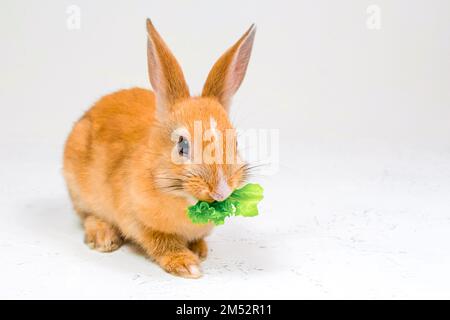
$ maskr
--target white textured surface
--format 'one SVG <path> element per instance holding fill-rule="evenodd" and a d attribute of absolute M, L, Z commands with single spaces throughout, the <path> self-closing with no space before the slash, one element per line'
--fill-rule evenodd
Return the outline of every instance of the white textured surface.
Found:
<path fill-rule="evenodd" d="M 261 217 L 229 220 L 226 225 L 216 229 L 209 238 L 210 256 L 203 265 L 204 277 L 198 280 L 186 280 L 170 276 L 128 246 L 109 254 L 94 252 L 83 244 L 83 232 L 70 206 L 59 170 L 58 147 L 28 143 L 26 152 L 15 145 L 2 150 L 2 189 L 0 194 L 2 207 L 2 221 L 0 225 L 0 249 L 1 253 L 0 298 L 297 298 L 450 298 L 450 292 L 450 236 L 450 207 L 448 197 L 450 193 L 450 153 L 415 160 L 405 153 L 397 159 L 372 160 L 354 156 L 359 159 L 353 163 L 338 154 L 330 155 L 327 160 L 308 158 L 299 159 L 299 169 L 284 168 L 292 179 L 287 179 L 282 172 L 277 178 L 263 180 L 267 196 L 261 208 Z"/>
<path fill-rule="evenodd" d="M 53 1 L 2 0 L 0 12 L 0 291 L 0 298 L 404 298 L 450 298 L 450 41 L 450 2 L 446 0 L 422 1 L 403 0 L 389 1 L 336 0 L 275 1 L 249 0 L 137 1 L 87 0 Z M 239 127 L 280 129 L 280 173 L 260 180 L 266 193 L 259 218 L 235 219 L 216 229 L 209 239 L 210 255 L 203 265 L 204 277 L 198 281 L 172 277 L 127 246 L 109 255 L 90 251 L 83 243 L 83 232 L 69 202 L 60 171 L 63 142 L 72 124 L 93 101 L 112 90 L 134 86 L 150 87 L 147 77 L 145 17 L 150 17 L 181 63 L 192 92 L 198 93 L 214 60 L 255 21 L 258 29 L 248 73 L 232 107 L 232 119 Z M 368 4 L 380 5 L 382 28 L 377 31 L 366 29 Z M 81 11 L 81 30 L 66 29 L 68 5 L 77 5 Z"/>

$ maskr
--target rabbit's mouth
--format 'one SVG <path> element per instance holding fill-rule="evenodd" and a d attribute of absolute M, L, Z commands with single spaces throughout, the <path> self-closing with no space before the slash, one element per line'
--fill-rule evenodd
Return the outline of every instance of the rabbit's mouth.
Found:
<path fill-rule="evenodd" d="M 209 194 L 213 200 L 221 202 L 228 198 L 231 194 L 233 190 L 232 190 L 227 182 L 223 179 L 220 179 L 214 191 L 209 193 Z"/>
<path fill-rule="evenodd" d="M 190 204 L 195 204 L 199 201 L 203 201 L 211 203 L 216 201 L 221 202 L 227 199 L 232 193 L 232 192 L 246 181 L 249 170 L 249 166 L 245 164 L 236 167 L 230 166 L 212 166 L 208 167 L 204 166 L 190 166 L 176 172 L 172 171 L 165 171 L 153 176 L 156 184 L 162 192 L 169 193 L 178 196 L 186 198 Z"/>
<path fill-rule="evenodd" d="M 223 193 L 210 193 L 211 198 L 215 200 L 216 201 L 220 202 L 226 200 L 229 196 L 230 194 L 231 196 L 231 192 L 225 194 Z"/>

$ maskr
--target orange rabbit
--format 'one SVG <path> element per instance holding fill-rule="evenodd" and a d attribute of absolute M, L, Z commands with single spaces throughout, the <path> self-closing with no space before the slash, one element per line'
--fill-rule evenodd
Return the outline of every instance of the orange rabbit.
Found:
<path fill-rule="evenodd" d="M 204 238 L 212 231 L 212 225 L 195 225 L 187 217 L 186 208 L 199 200 L 210 201 L 224 199 L 245 181 L 248 167 L 238 161 L 205 163 L 193 161 L 195 128 L 195 122 L 214 132 L 224 132 L 233 128 L 228 116 L 231 99 L 243 80 L 249 60 L 256 31 L 254 25 L 215 63 L 207 79 L 200 97 L 191 97 L 180 66 L 150 21 L 147 19 L 148 45 L 148 68 L 150 81 L 154 91 L 137 88 L 115 92 L 100 99 L 74 126 L 67 140 L 64 153 L 64 175 L 75 210 L 82 218 L 85 231 L 85 241 L 91 248 L 104 252 L 116 251 L 125 239 L 135 242 L 167 272 L 183 277 L 196 278 L 201 277 L 200 260 L 206 258 L 207 246 Z M 205 148 L 214 142 L 213 138 L 199 143 Z M 227 136 L 228 142 L 233 141 L 232 148 L 236 149 L 235 136 Z"/>

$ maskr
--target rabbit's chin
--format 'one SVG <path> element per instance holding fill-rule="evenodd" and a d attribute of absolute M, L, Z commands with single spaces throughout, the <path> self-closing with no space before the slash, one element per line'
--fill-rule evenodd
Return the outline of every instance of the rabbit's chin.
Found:
<path fill-rule="evenodd" d="M 173 194 L 179 197 L 184 198 L 187 202 L 188 206 L 191 206 L 197 204 L 197 202 L 201 200 L 201 199 L 198 198 L 190 193 L 186 191 L 175 191 Z"/>
<path fill-rule="evenodd" d="M 187 201 L 189 206 L 195 205 L 199 200 L 195 197 L 189 194 L 190 193 L 185 193 L 184 196 L 185 197 Z"/>

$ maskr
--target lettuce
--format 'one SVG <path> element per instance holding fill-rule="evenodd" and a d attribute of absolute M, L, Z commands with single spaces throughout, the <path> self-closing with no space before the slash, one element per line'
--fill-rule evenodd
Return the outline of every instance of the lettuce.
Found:
<path fill-rule="evenodd" d="M 234 191 L 226 200 L 219 202 L 216 201 L 211 203 L 200 201 L 195 205 L 188 207 L 187 214 L 191 221 L 196 224 L 204 224 L 211 222 L 216 225 L 220 225 L 224 224 L 225 218 L 232 216 L 239 216 L 252 217 L 258 215 L 258 210 L 257 205 L 263 198 L 263 188 L 258 184 L 248 184 L 243 187 Z"/>

